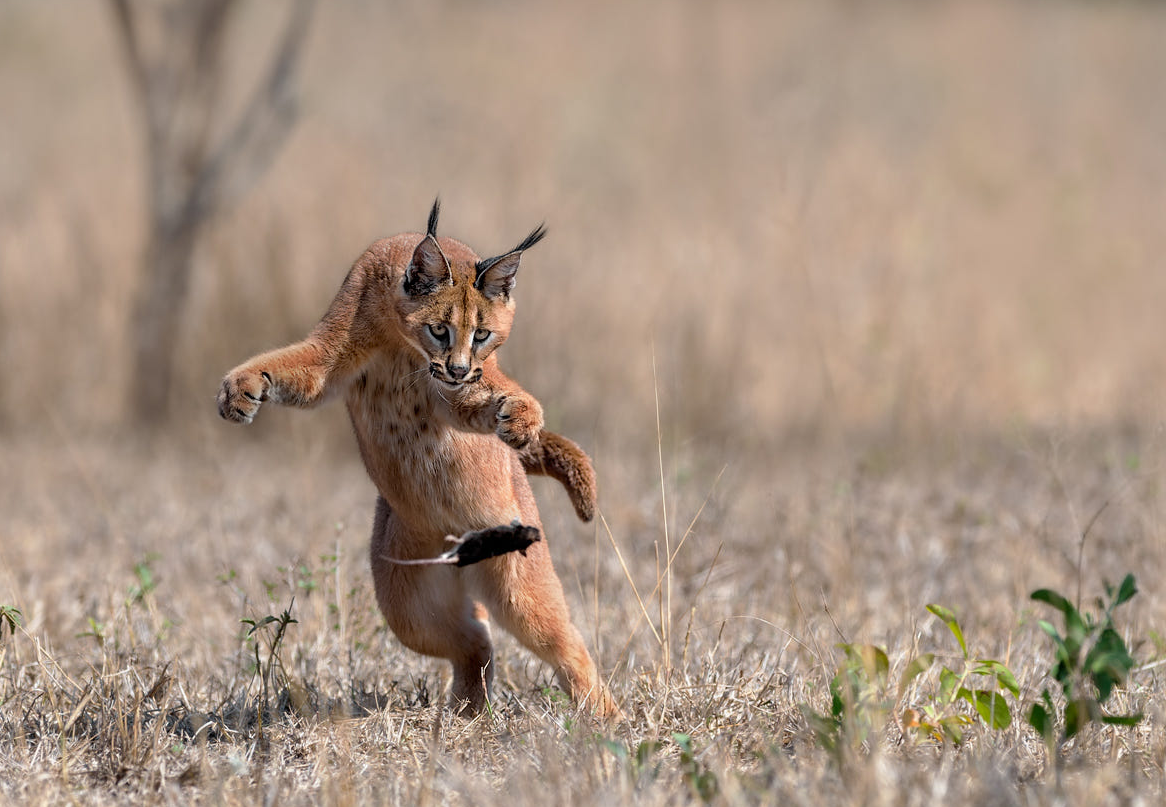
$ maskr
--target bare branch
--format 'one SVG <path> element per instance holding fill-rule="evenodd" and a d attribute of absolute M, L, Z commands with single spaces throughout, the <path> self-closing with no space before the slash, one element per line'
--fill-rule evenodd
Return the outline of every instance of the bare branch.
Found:
<path fill-rule="evenodd" d="M 136 346 L 135 367 L 129 391 L 132 408 L 146 420 L 160 421 L 166 409 L 181 310 L 188 290 L 197 235 L 206 220 L 254 183 L 270 165 L 295 118 L 295 76 L 316 0 L 294 0 L 263 77 L 223 139 L 214 141 L 226 65 L 224 53 L 235 0 L 109 0 L 132 82 L 139 96 L 145 132 L 149 225 L 145 255 L 146 279 L 133 316 Z"/>
<path fill-rule="evenodd" d="M 187 215 L 198 221 L 245 190 L 267 169 L 290 130 L 296 115 L 296 102 L 293 86 L 296 69 L 308 31 L 315 0 L 296 0 L 288 19 L 268 75 L 256 89 L 236 125 L 208 161 L 197 180 L 188 205 Z"/>
<path fill-rule="evenodd" d="M 144 104 L 148 96 L 149 79 L 143 57 L 135 21 L 129 6 L 129 0 L 109 0 L 121 40 L 122 46 L 135 88 L 139 94 Z"/>

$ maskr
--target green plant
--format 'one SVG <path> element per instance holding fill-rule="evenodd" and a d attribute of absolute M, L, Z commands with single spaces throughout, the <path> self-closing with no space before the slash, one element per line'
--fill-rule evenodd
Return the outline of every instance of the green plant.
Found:
<path fill-rule="evenodd" d="M 715 774 L 710 770 L 698 759 L 698 755 L 694 748 L 690 735 L 683 733 L 673 733 L 672 738 L 680 750 L 680 765 L 681 775 L 690 788 L 692 793 L 706 803 L 712 801 L 719 791 L 719 784 Z"/>
<path fill-rule="evenodd" d="M 1030 594 L 1033 600 L 1047 604 L 1061 612 L 1064 622 L 1064 635 L 1048 621 L 1040 620 L 1038 624 L 1054 643 L 1056 660 L 1048 674 L 1060 685 L 1064 701 L 1060 714 L 1047 686 L 1042 692 L 1040 700 L 1033 705 L 1028 716 L 1028 723 L 1039 732 L 1051 749 L 1075 736 L 1090 723 L 1129 726 L 1138 725 L 1144 714 L 1110 715 L 1104 713 L 1102 706 L 1116 687 L 1124 683 L 1135 664 L 1121 636 L 1113 626 L 1114 611 L 1137 593 L 1135 577 L 1128 573 L 1119 586 L 1105 585 L 1108 604 L 1100 598 L 1096 602 L 1101 615 L 1083 613 L 1064 596 L 1050 589 L 1040 589 Z"/>
<path fill-rule="evenodd" d="M 638 787 L 646 783 L 657 781 L 664 765 L 658 754 L 666 748 L 665 743 L 655 740 L 644 740 L 638 744 L 633 752 L 631 748 L 613 740 L 602 740 L 602 746 L 622 761 L 631 780 Z M 711 802 L 719 792 L 719 783 L 716 775 L 703 764 L 689 734 L 673 732 L 671 738 L 679 752 L 679 769 L 681 776 L 693 795 L 706 803 Z"/>
<path fill-rule="evenodd" d="M 919 711 L 911 714 L 907 724 L 920 735 L 944 742 L 962 743 L 965 728 L 974 724 L 977 716 L 985 727 L 995 730 L 1007 729 L 1012 723 L 1012 713 L 1005 699 L 1005 692 L 1015 698 L 1019 697 L 1019 684 L 1013 673 L 1002 663 L 993 659 L 971 658 L 961 626 L 953 611 L 939 604 L 929 604 L 926 609 L 946 625 L 958 643 L 962 656 L 962 664 L 955 669 L 943 664 L 939 671 L 939 688 L 930 701 L 923 704 Z M 899 690 L 902 694 L 914 678 L 932 667 L 935 657 L 933 653 L 926 653 L 912 660 L 901 677 Z M 972 709 L 971 713 L 955 709 L 961 701 Z"/>
<path fill-rule="evenodd" d="M 11 635 L 15 636 L 16 630 L 22 625 L 22 613 L 17 607 L 6 605 L 0 605 L 0 637 L 2 637 L 4 628 L 7 627 Z"/>
<path fill-rule="evenodd" d="M 105 624 L 97 621 L 91 616 L 86 618 L 89 626 L 89 630 L 76 634 L 77 638 L 92 636 L 100 647 L 104 647 L 106 639 Z"/>
<path fill-rule="evenodd" d="M 157 588 L 152 565 L 160 556 L 155 553 L 148 553 L 145 558 L 135 564 L 133 570 L 137 582 L 128 588 L 126 602 L 127 608 L 142 601 Z"/>
<path fill-rule="evenodd" d="M 242 623 L 250 626 L 245 638 L 252 644 L 255 664 L 255 673 L 259 676 L 261 689 L 260 704 L 257 712 L 258 716 L 259 734 L 263 736 L 263 712 L 269 701 L 269 693 L 276 688 L 277 678 L 286 685 L 288 678 L 280 653 L 281 647 L 289 624 L 299 624 L 291 615 L 295 600 L 294 595 L 289 605 L 279 616 L 267 615 L 260 619 L 241 619 Z M 259 636 L 265 637 L 268 651 L 266 664 L 262 662 Z"/>
<path fill-rule="evenodd" d="M 654 759 L 658 751 L 663 748 L 663 744 L 657 740 L 642 740 L 632 753 L 630 745 L 626 746 L 614 740 L 607 739 L 602 741 L 602 745 L 622 762 L 631 781 L 638 786 L 643 781 L 654 781 L 658 778 L 662 763 L 658 758 Z"/>
<path fill-rule="evenodd" d="M 301 564 L 294 570 L 295 580 L 295 586 L 299 590 L 311 593 L 319 588 L 319 583 L 316 581 L 314 571 L 306 564 Z"/>
<path fill-rule="evenodd" d="M 941 665 L 938 675 L 938 689 L 927 695 L 920 708 L 900 708 L 912 685 L 935 665 L 936 653 L 927 652 L 911 658 L 900 674 L 895 692 L 889 690 L 890 666 L 886 650 L 873 645 L 840 644 L 845 656 L 830 683 L 831 705 L 829 714 L 821 714 L 803 705 L 802 711 L 816 740 L 839 761 L 846 748 L 855 749 L 865 742 L 872 731 L 884 725 L 892 711 L 902 732 L 942 742 L 962 743 L 967 728 L 979 722 L 987 729 L 998 730 L 1011 726 L 1012 715 L 1004 695 L 1019 696 L 1019 683 L 1007 666 L 997 660 L 971 657 L 962 629 L 952 610 L 932 603 L 926 609 L 947 626 L 958 643 L 963 663 L 954 667 Z"/>
<path fill-rule="evenodd" d="M 839 762 L 846 749 L 856 748 L 864 742 L 872 729 L 881 727 L 892 704 L 887 697 L 886 686 L 889 670 L 889 662 L 886 652 L 882 648 L 872 645 L 839 644 L 845 656 L 830 682 L 831 705 L 829 714 L 821 714 L 803 704 L 801 708 L 813 734 L 818 742 Z"/>

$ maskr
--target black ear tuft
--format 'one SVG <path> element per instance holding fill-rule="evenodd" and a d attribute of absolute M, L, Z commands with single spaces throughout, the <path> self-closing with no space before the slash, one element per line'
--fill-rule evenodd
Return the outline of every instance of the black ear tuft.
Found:
<path fill-rule="evenodd" d="M 545 222 L 537 226 L 512 252 L 522 252 L 532 247 L 543 239 L 547 233 Z"/>
<path fill-rule="evenodd" d="M 518 246 L 503 255 L 479 260 L 476 265 L 476 274 L 475 285 L 481 289 L 481 285 L 484 274 L 492 267 L 505 259 L 523 252 L 536 244 L 546 236 L 547 231 L 544 223 L 540 223 Z M 515 270 L 517 267 L 517 261 L 515 261 Z"/>
<path fill-rule="evenodd" d="M 427 236 L 436 237 L 436 232 L 440 208 L 440 198 L 436 197 L 428 218 L 427 231 Z"/>

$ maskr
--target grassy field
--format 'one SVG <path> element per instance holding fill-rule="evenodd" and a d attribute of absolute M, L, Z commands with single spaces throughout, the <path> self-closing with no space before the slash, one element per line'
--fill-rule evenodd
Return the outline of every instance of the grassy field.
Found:
<path fill-rule="evenodd" d="M 140 130 L 109 17 L 99 2 L 0 3 L 0 785 L 0 803 L 414 804 L 771 803 L 814 805 L 1158 804 L 1166 791 L 1166 450 L 1162 308 L 1166 301 L 1166 7 L 1140 3 L 940 4 L 419 3 L 399 8 L 345 0 L 319 8 L 303 66 L 302 119 L 269 173 L 201 239 L 170 423 L 159 433 L 139 431 L 125 414 L 130 310 L 144 235 Z M 507 637 L 500 637 L 494 711 L 470 723 L 442 709 L 448 669 L 399 647 L 376 610 L 365 555 L 374 499 L 340 405 L 305 413 L 267 408 L 249 428 L 220 422 L 212 400 L 222 373 L 251 353 L 301 336 L 321 314 L 351 262 L 373 238 L 420 227 L 435 193 L 443 196 L 443 231 L 492 255 L 546 219 L 551 235 L 523 260 L 516 325 L 502 365 L 545 404 L 550 427 L 576 438 L 597 461 L 602 520 L 582 526 L 553 482 L 535 481 L 549 541 L 575 616 L 629 719 L 598 726 L 563 701 L 550 672 Z M 1052 753 L 1024 717 L 1053 679 L 1054 647 L 1037 620 L 1060 621 L 1029 593 L 1050 587 L 1086 608 L 1131 571 L 1141 591 L 1114 615 L 1135 669 L 1106 705 L 1109 714 L 1145 713 L 1137 727 L 1091 725 Z M 942 667 L 963 671 L 964 654 L 930 603 L 955 610 L 972 658 L 998 659 L 1016 675 L 1009 727 L 990 729 L 967 704 L 943 705 Z M 828 713 L 844 644 L 885 650 L 890 683 L 847 705 L 838 748 L 809 713 Z M 232 105 L 243 99 L 276 27 L 272 5 L 248 3 L 232 42 Z M 959 745 L 921 737 L 908 724 L 928 707 L 969 719 Z M 894 684 L 922 652 L 935 662 L 899 692 Z"/>

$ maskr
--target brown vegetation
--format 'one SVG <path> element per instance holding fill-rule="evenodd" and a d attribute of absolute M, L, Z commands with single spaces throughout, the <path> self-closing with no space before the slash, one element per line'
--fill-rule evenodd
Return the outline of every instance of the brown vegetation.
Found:
<path fill-rule="evenodd" d="M 824 710 L 841 640 L 885 645 L 893 668 L 919 649 L 955 651 L 927 602 L 954 607 L 978 653 L 1007 661 L 1031 702 L 1052 660 L 1027 594 L 1046 585 L 1086 601 L 1132 570 L 1142 590 L 1119 619 L 1141 666 L 1115 706 L 1148 713 L 1137 729 L 1091 729 L 1065 749 L 1064 792 L 1070 804 L 1156 803 L 1163 791 L 1164 490 L 1162 304 L 1166 296 L 1165 9 L 1151 4 L 856 4 L 676 3 L 330 4 L 318 8 L 302 66 L 303 116 L 268 175 L 200 241 L 173 391 L 179 412 L 167 437 L 143 441 L 123 413 L 145 212 L 133 102 L 104 5 L 14 0 L 0 15 L 0 604 L 21 609 L 23 628 L 0 631 L 0 803 L 117 803 L 674 803 L 690 797 L 696 772 L 712 771 L 724 802 L 818 804 L 1055 803 L 1060 794 L 1047 751 L 1019 719 L 1007 731 L 975 731 L 959 750 L 904 741 L 892 723 L 842 767 L 813 742 L 799 704 Z M 245 356 L 300 336 L 322 313 L 350 263 L 373 238 L 420 226 L 435 192 L 448 203 L 444 231 L 490 254 L 545 216 L 551 235 L 527 260 L 503 367 L 544 403 L 549 426 L 576 439 L 596 457 L 602 520 L 582 528 L 554 482 L 537 482 L 548 542 L 578 619 L 630 720 L 600 734 L 556 695 L 546 669 L 513 643 L 500 642 L 495 713 L 470 724 L 440 710 L 443 667 L 399 648 L 375 611 L 365 556 L 374 500 L 340 408 L 267 412 L 245 433 L 220 423 L 213 404 L 221 374 Z M 264 3 L 244 6 L 227 107 L 238 109 L 280 30 Z M 291 605 L 277 664 L 267 653 L 274 623 L 246 631 Z M 663 744 L 645 767 L 619 755 L 655 739 Z M 269 710 L 255 708 L 266 677 Z"/>

